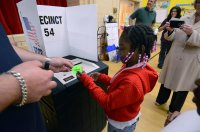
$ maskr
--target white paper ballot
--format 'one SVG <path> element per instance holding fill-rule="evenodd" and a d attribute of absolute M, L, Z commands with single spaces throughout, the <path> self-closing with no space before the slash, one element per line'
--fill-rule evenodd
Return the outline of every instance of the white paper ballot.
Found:
<path fill-rule="evenodd" d="M 71 60 L 74 65 L 78 64 L 79 65 L 80 65 L 87 74 L 99 68 L 99 66 L 93 63 L 82 59 L 77 58 L 72 60 Z M 64 85 L 76 79 L 77 79 L 76 75 L 75 75 L 71 72 L 62 72 L 58 73 L 54 73 L 54 77 L 55 77 Z"/>

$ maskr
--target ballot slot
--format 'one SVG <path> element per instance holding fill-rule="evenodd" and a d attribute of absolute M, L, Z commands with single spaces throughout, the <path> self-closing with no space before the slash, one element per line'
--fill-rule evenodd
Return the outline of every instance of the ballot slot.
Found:
<path fill-rule="evenodd" d="M 85 72 L 88 73 L 89 73 L 99 68 L 99 66 L 89 61 L 88 61 L 81 59 L 78 58 L 71 60 L 74 65 L 80 65 Z M 54 73 L 54 77 L 56 78 L 64 85 L 76 79 L 77 79 L 76 75 L 75 75 L 70 71 L 68 72 L 66 72 Z"/>

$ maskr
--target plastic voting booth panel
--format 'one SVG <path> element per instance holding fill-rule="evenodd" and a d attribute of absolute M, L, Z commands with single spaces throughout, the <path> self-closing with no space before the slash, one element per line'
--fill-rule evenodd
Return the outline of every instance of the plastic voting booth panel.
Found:
<path fill-rule="evenodd" d="M 94 61 L 98 62 L 97 49 L 97 14 L 96 5 L 86 5 L 70 7 L 61 7 L 49 6 L 37 5 L 35 0 L 23 0 L 17 4 L 18 10 L 25 35 L 30 50 L 37 53 L 46 55 L 49 57 L 55 56 L 59 56 L 63 57 L 69 55 L 75 56 Z"/>
<path fill-rule="evenodd" d="M 96 33 L 97 29 L 97 25 L 96 6 L 94 5 L 89 5 L 69 7 L 61 7 L 49 6 L 37 5 L 35 0 L 25 0 L 17 3 L 19 13 L 26 39 L 30 50 L 36 53 L 41 54 L 47 55 L 48 57 L 59 56 L 63 57 L 69 55 L 80 57 L 89 60 L 98 62 L 97 49 L 97 37 Z M 55 76 L 59 80 L 64 84 L 77 78 L 70 72 L 65 73 L 56 73 Z M 94 70 L 99 67 L 93 65 L 87 65 L 92 62 L 83 61 L 82 65 L 85 71 L 92 69 Z"/>

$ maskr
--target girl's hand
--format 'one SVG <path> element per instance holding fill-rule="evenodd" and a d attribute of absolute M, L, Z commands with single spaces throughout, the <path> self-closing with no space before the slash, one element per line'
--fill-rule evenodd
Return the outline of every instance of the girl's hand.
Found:
<path fill-rule="evenodd" d="M 100 73 L 96 72 L 93 73 L 92 74 L 91 72 L 90 77 L 92 77 L 94 81 L 97 81 L 99 77 Z"/>
<path fill-rule="evenodd" d="M 82 73 L 79 71 L 77 71 L 76 75 L 79 80 L 82 74 L 86 74 L 86 72 L 84 70 Z"/>

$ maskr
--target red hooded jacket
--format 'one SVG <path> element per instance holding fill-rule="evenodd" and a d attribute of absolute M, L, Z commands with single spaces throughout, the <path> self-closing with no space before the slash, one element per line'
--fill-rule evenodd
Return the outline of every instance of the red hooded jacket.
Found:
<path fill-rule="evenodd" d="M 157 82 L 158 76 L 157 72 L 147 64 L 147 66 L 143 68 L 133 68 L 129 67 L 127 68 L 123 68 L 112 78 L 104 74 L 100 74 L 98 81 L 103 83 L 109 87 L 107 93 L 103 90 L 93 82 L 93 79 L 89 76 L 85 74 L 81 74 L 80 81 L 82 81 L 84 85 L 84 86 L 88 88 L 92 97 L 102 106 L 106 113 L 109 118 L 114 120 L 117 121 L 122 121 L 120 122 L 128 121 L 136 117 L 140 110 L 140 106 L 144 99 L 144 95 L 152 90 Z"/>

